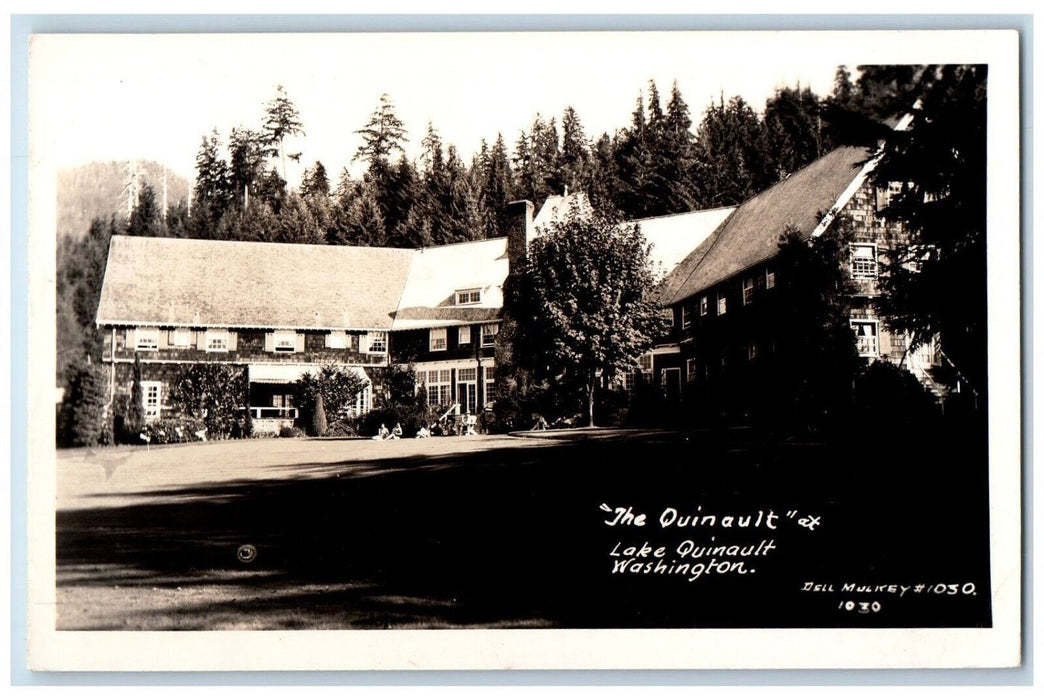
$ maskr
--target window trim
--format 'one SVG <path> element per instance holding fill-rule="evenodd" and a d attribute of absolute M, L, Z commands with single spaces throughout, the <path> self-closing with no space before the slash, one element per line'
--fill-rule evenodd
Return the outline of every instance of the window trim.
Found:
<path fill-rule="evenodd" d="M 470 345 L 472 341 L 471 338 L 471 326 L 458 326 L 458 346 Z"/>
<path fill-rule="evenodd" d="M 177 348 L 189 348 L 193 346 L 192 337 L 192 331 L 190 328 L 182 327 L 177 327 L 172 329 L 170 337 L 171 346 Z M 183 334 L 184 342 L 179 342 L 179 334 Z"/>
<path fill-rule="evenodd" d="M 742 282 L 742 304 L 745 306 L 752 304 L 754 295 L 755 284 L 755 280 L 753 276 L 748 276 Z"/>
<path fill-rule="evenodd" d="M 495 340 L 500 331 L 500 323 L 488 323 L 481 326 L 480 341 L 481 347 L 493 347 L 495 344 Z M 492 334 L 488 334 L 486 330 L 488 328 L 493 328 L 494 330 Z M 489 337 L 489 341 L 487 343 L 487 336 Z"/>
<path fill-rule="evenodd" d="M 850 243 L 850 271 L 853 279 L 858 280 L 874 280 L 878 279 L 880 273 L 879 252 L 877 243 L 864 242 Z M 864 261 L 872 265 L 872 271 L 866 272 L 857 272 L 856 264 L 857 260 Z M 868 257 L 858 256 L 854 253 L 860 248 L 870 249 L 873 255 Z"/>
<path fill-rule="evenodd" d="M 135 347 L 135 351 L 157 351 L 159 348 L 159 336 L 160 332 L 158 328 L 152 327 L 140 327 L 135 329 Z M 142 340 L 146 338 L 151 338 L 153 342 L 143 345 Z"/>
<path fill-rule="evenodd" d="M 727 295 L 723 292 L 719 292 L 717 295 L 717 301 L 716 306 L 717 316 L 722 316 L 726 314 L 728 310 L 727 305 Z"/>
<path fill-rule="evenodd" d="M 856 349 L 859 357 L 872 358 L 876 358 L 881 356 L 880 331 L 880 323 L 879 319 L 863 318 L 850 319 L 850 326 L 855 334 Z M 872 351 L 864 352 L 860 351 L 860 338 L 857 327 L 865 325 L 873 327 L 874 331 L 873 335 L 868 337 L 872 337 L 873 347 Z"/>
<path fill-rule="evenodd" d="M 325 348 L 330 349 L 344 350 L 348 348 L 348 334 L 344 331 L 332 331 L 326 334 L 324 344 Z M 334 342 L 335 338 L 340 340 Z"/>
<path fill-rule="evenodd" d="M 140 385 L 142 392 L 142 408 L 144 417 L 148 421 L 159 419 L 162 414 L 162 403 L 163 387 L 161 381 L 141 381 Z M 149 396 L 150 390 L 155 390 L 156 394 L 154 403 L 150 402 Z"/>
<path fill-rule="evenodd" d="M 291 330 L 277 330 L 272 332 L 272 352 L 278 354 L 293 354 L 296 353 L 298 332 Z M 281 339 L 285 343 L 288 339 L 290 342 L 289 346 L 284 345 L 281 349 L 280 344 Z"/>
<path fill-rule="evenodd" d="M 709 300 L 707 295 L 703 295 L 700 300 L 700 317 L 708 315 L 709 311 Z"/>
<path fill-rule="evenodd" d="M 446 327 L 429 328 L 429 352 L 445 352 L 448 348 L 448 332 Z M 441 346 L 437 346 L 437 341 L 441 340 Z"/>
<path fill-rule="evenodd" d="M 367 339 L 366 346 L 366 352 L 370 354 L 388 354 L 388 336 L 387 331 L 369 331 L 365 334 Z M 374 349 L 376 343 L 380 348 Z"/>
<path fill-rule="evenodd" d="M 682 329 L 687 329 L 691 327 L 692 323 L 691 312 L 689 307 L 689 303 L 686 302 L 681 304 L 681 325 Z"/>
<path fill-rule="evenodd" d="M 765 273 L 765 289 L 771 289 L 775 287 L 775 271 L 770 268 L 766 268 Z"/>
<path fill-rule="evenodd" d="M 209 353 L 225 353 L 229 352 L 230 338 L 230 332 L 226 329 L 206 329 L 204 336 L 204 341 L 205 351 Z M 223 347 L 213 347 L 212 342 L 220 338 L 223 342 Z"/>
<path fill-rule="evenodd" d="M 455 306 L 464 306 L 480 304 L 482 301 L 482 288 L 467 288 L 455 290 L 454 301 Z M 463 296 L 466 300 L 461 300 Z M 471 299 L 472 295 L 476 298 Z"/>

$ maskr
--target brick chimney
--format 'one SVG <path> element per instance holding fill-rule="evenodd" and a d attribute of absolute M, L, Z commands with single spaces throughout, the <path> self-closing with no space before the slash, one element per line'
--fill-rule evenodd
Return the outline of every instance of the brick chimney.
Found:
<path fill-rule="evenodd" d="M 533 224 L 534 204 L 527 200 L 516 200 L 508 204 L 505 213 L 503 231 L 508 240 L 507 244 L 509 264 L 513 265 L 516 261 L 525 254 L 529 243 L 535 235 Z"/>

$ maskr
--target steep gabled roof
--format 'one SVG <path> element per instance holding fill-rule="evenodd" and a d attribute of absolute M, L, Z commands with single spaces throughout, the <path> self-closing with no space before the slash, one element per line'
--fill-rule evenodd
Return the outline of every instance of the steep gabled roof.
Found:
<path fill-rule="evenodd" d="M 98 324 L 212 326 L 217 327 L 389 329 L 409 272 L 414 250 L 402 249 L 114 236 L 111 245 L 97 316 Z"/>
<path fill-rule="evenodd" d="M 688 256 L 666 279 L 664 299 L 671 304 L 679 302 L 777 254 L 780 237 L 788 227 L 793 227 L 807 238 L 816 229 L 821 216 L 829 212 L 859 175 L 870 154 L 864 147 L 841 147 L 827 154 L 740 205 L 708 239 Z"/>
<path fill-rule="evenodd" d="M 719 208 L 628 221 L 627 224 L 637 224 L 641 232 L 651 247 L 650 258 L 653 265 L 661 275 L 670 273 L 686 258 L 688 254 L 703 243 L 735 209 L 735 207 L 721 207 Z"/>
<path fill-rule="evenodd" d="M 507 238 L 497 238 L 414 250 L 409 273 L 396 312 L 393 326 L 394 330 L 495 320 L 500 318 L 503 304 L 503 285 L 508 273 Z M 481 301 L 477 304 L 455 306 L 455 291 L 466 289 L 481 289 Z"/>

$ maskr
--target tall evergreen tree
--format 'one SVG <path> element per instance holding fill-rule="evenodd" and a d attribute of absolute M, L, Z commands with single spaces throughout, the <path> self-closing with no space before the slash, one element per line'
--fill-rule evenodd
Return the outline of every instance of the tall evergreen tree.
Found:
<path fill-rule="evenodd" d="M 229 139 L 230 165 L 229 170 L 229 186 L 231 196 L 237 207 L 247 207 L 250 197 L 259 195 L 259 181 L 263 178 L 266 156 L 266 135 L 246 128 L 237 127 L 232 129 Z"/>
<path fill-rule="evenodd" d="M 316 161 L 313 167 L 306 170 L 302 179 L 301 189 L 301 193 L 304 197 L 325 199 L 329 197 L 330 191 L 329 179 L 325 167 L 320 161 Z"/>
<path fill-rule="evenodd" d="M 209 136 L 204 136 L 196 158 L 196 177 L 193 193 L 193 233 L 195 237 L 212 238 L 212 229 L 228 207 L 231 199 L 228 163 L 220 156 L 220 144 L 217 131 L 215 128 Z"/>
<path fill-rule="evenodd" d="M 143 183 L 139 192 L 138 200 L 131 214 L 126 231 L 127 235 L 157 237 L 165 234 L 161 213 L 157 204 L 153 188 L 147 183 Z"/>
<path fill-rule="evenodd" d="M 390 97 L 385 93 L 380 96 L 379 104 L 364 127 L 354 132 L 362 136 L 363 143 L 358 149 L 353 160 L 363 159 L 372 169 L 379 163 L 387 163 L 391 153 L 396 151 L 404 153 L 403 145 L 406 135 L 404 124 L 396 115 Z"/>
<path fill-rule="evenodd" d="M 285 140 L 289 137 L 304 135 L 303 127 L 298 110 L 294 104 L 287 95 L 282 85 L 277 85 L 275 97 L 266 104 L 263 128 L 264 140 L 272 156 L 278 155 L 280 159 L 282 178 L 286 180 L 286 169 L 285 160 L 288 155 L 285 151 Z M 292 153 L 289 157 L 296 162 L 300 159 L 300 153 Z"/>
<path fill-rule="evenodd" d="M 560 158 L 559 181 L 572 191 L 582 190 L 586 191 L 590 189 L 591 181 L 590 148 L 579 116 L 572 107 L 568 106 L 563 113 L 562 122 L 562 145 Z"/>
<path fill-rule="evenodd" d="M 723 96 L 717 104 L 713 103 L 707 108 L 697 134 L 695 150 L 695 177 L 700 207 L 728 206 L 738 204 L 764 189 L 776 179 L 766 163 L 762 126 L 755 111 L 739 96 L 734 96 L 726 103 Z"/>
<path fill-rule="evenodd" d="M 776 179 L 780 179 L 787 174 L 799 169 L 822 155 L 820 130 L 821 122 L 819 99 L 808 87 L 798 88 L 780 88 L 766 102 L 763 124 L 767 157 Z"/>

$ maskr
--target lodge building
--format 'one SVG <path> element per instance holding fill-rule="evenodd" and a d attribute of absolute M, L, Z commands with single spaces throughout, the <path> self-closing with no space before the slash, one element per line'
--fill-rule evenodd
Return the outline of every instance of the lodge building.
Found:
<path fill-rule="evenodd" d="M 367 386 L 344 411 L 357 414 L 369 411 L 380 388 L 378 368 L 413 363 L 417 384 L 433 407 L 459 406 L 459 411 L 476 413 L 491 407 L 496 398 L 495 347 L 503 318 L 504 284 L 511 266 L 536 235 L 582 197 L 550 197 L 535 218 L 531 202 L 512 202 L 504 237 L 418 249 L 403 249 L 113 236 L 96 321 L 107 339 L 103 359 L 110 369 L 112 394 L 130 395 L 135 357 L 141 362 L 146 419 L 154 419 L 169 410 L 169 390 L 186 363 L 230 363 L 245 369 L 250 392 L 246 398 L 256 432 L 273 432 L 299 418 L 293 399 L 295 381 L 329 363 L 358 373 Z M 875 162 L 866 149 L 842 146 L 740 205 L 636 221 L 652 248 L 653 265 L 664 278 L 660 296 L 672 328 L 620 383 L 631 389 L 639 375 L 660 385 L 668 399 L 677 399 L 694 385 L 756 367 L 772 352 L 775 339 L 765 335 L 777 283 L 774 261 L 781 233 L 789 227 L 808 240 L 820 235 L 839 216 L 849 217 L 856 228 L 849 266 L 859 292 L 853 297 L 851 322 L 861 357 L 900 362 L 927 384 L 934 385 L 930 370 L 939 360 L 934 346 L 910 353 L 904 338 L 889 333 L 874 310 L 880 265 L 900 230 L 879 216 L 888 196 L 867 180 Z"/>

